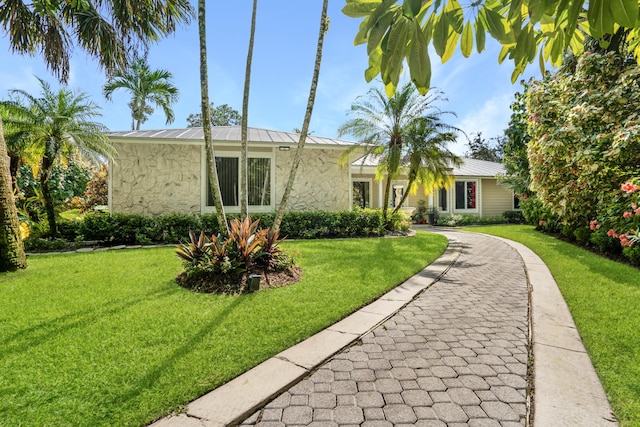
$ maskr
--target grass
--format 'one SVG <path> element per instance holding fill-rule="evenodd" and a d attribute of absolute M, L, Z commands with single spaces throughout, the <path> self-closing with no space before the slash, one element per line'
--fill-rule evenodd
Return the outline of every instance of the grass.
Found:
<path fill-rule="evenodd" d="M 486 233 L 510 239 L 526 245 L 542 258 L 552 273 L 568 305 L 577 327 L 616 414 L 622 426 L 640 426 L 640 271 L 636 268 L 610 260 L 581 248 L 535 231 L 533 227 L 523 226 L 502 226 L 498 227 L 472 227 L 469 231 Z"/>
<path fill-rule="evenodd" d="M 172 248 L 143 249 L 31 257 L 28 270 L 0 275 L 0 425 L 85 426 L 136 426 L 148 423 L 231 379 L 250 368 L 340 319 L 403 281 L 438 257 L 446 248 L 446 239 L 438 235 L 419 233 L 414 238 L 307 241 L 286 242 L 285 246 L 303 268 L 303 279 L 295 285 L 237 297 L 197 294 L 175 286 L 174 277 L 182 270 Z"/>

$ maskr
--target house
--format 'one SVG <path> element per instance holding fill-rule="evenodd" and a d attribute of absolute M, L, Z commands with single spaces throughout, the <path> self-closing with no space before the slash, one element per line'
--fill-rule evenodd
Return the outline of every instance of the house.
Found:
<path fill-rule="evenodd" d="M 117 151 L 115 158 L 109 162 L 109 212 L 154 215 L 169 213 L 205 213 L 215 211 L 209 190 L 203 128 L 186 128 L 179 129 L 109 132 L 108 137 Z M 308 135 L 288 206 L 289 210 L 348 210 L 351 206 L 350 170 L 340 166 L 339 159 L 356 143 Z M 275 211 L 285 189 L 299 137 L 299 134 L 255 128 L 248 128 L 248 197 L 250 213 Z M 223 202 L 227 212 L 239 212 L 239 167 L 241 132 L 241 126 L 223 126 L 212 128 L 217 167 Z"/>
<path fill-rule="evenodd" d="M 110 132 L 108 136 L 117 151 L 116 155 L 109 163 L 109 211 L 116 213 L 135 213 L 149 215 L 172 213 L 206 213 L 214 211 L 213 202 L 210 198 L 203 128 L 178 129 Z M 375 165 L 357 159 L 363 152 L 353 149 L 358 143 L 309 135 L 306 144 L 287 208 L 294 211 L 313 210 L 337 211 L 350 209 L 354 206 L 382 207 L 384 184 L 375 180 Z M 456 180 L 451 188 L 438 190 L 436 194 L 424 195 L 422 189 L 407 198 L 403 208 L 410 213 L 420 199 L 427 199 L 430 206 L 437 206 L 443 214 L 464 213 L 493 216 L 514 208 L 513 193 L 497 185 L 495 176 L 504 172 L 501 164 L 465 159 L 464 165 L 451 171 Z M 270 212 L 275 211 L 284 191 L 299 138 L 299 134 L 256 128 L 248 128 L 248 195 L 250 212 Z M 223 201 L 227 212 L 239 212 L 239 190 L 240 126 L 212 127 L 217 167 Z M 401 199 L 407 181 L 402 177 L 393 182 L 392 205 Z M 351 168 L 341 166 L 346 155 Z"/>
<path fill-rule="evenodd" d="M 486 161 L 469 158 L 464 158 L 461 166 L 451 168 L 452 184 L 449 188 L 441 188 L 429 194 L 425 194 L 423 186 L 419 186 L 416 194 L 409 194 L 401 209 L 408 213 L 412 212 L 417 205 L 419 200 L 426 200 L 429 207 L 436 207 L 441 215 L 451 215 L 458 214 L 482 216 L 500 216 L 503 212 L 520 208 L 518 201 L 513 192 L 498 184 L 496 177 L 505 174 L 504 166 L 500 163 Z M 374 180 L 378 161 L 373 157 L 369 156 L 358 160 L 352 164 L 353 202 L 358 206 L 378 208 L 382 206 L 384 195 L 384 182 Z M 392 182 L 389 203 L 391 207 L 396 207 L 407 188 L 406 176 L 402 175 Z"/>

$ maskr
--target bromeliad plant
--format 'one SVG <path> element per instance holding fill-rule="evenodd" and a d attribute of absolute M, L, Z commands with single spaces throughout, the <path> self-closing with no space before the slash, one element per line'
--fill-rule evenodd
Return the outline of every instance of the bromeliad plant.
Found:
<path fill-rule="evenodd" d="M 203 230 L 198 236 L 194 231 L 189 230 L 189 242 L 177 246 L 176 255 L 183 260 L 185 269 L 177 278 L 178 283 L 187 288 L 203 292 L 238 293 L 244 289 L 249 274 L 261 273 L 272 271 L 285 270 L 292 266 L 292 260 L 281 249 L 278 231 L 274 232 L 269 228 L 265 229 L 258 229 L 259 220 L 253 221 L 248 217 L 242 221 L 235 219 L 230 222 L 229 236 L 224 237 L 217 235 L 207 236 Z"/>

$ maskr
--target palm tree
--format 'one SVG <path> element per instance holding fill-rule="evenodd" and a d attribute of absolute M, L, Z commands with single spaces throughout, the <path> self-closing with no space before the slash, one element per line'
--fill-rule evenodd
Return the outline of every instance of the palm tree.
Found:
<path fill-rule="evenodd" d="M 166 0 L 125 2 L 116 0 L 64 2 L 46 2 L 42 0 L 35 0 L 30 3 L 19 1 L 0 1 L 0 30 L 7 34 L 10 47 L 17 54 L 41 55 L 52 72 L 61 82 L 67 82 L 69 75 L 69 58 L 74 43 L 90 56 L 98 60 L 101 67 L 112 72 L 128 63 L 127 53 L 134 51 L 138 45 L 156 41 L 162 36 L 173 32 L 178 24 L 189 22 L 193 12 L 189 0 Z M 12 194 L 10 173 L 6 159 L 7 152 L 2 123 L 0 117 L 0 271 L 13 271 L 19 268 L 26 268 L 24 249 L 20 238 L 15 201 Z"/>
<path fill-rule="evenodd" d="M 246 218 L 248 214 L 248 134 L 248 108 L 250 87 L 251 67 L 252 62 L 257 10 L 257 6 L 258 0 L 253 0 L 253 6 L 249 44 L 247 57 L 243 101 L 241 125 L 241 150 L 240 173 L 241 177 L 240 184 L 240 199 L 241 217 Z"/>
<path fill-rule="evenodd" d="M 24 160 L 26 159 L 30 160 L 29 145 L 26 136 L 26 127 L 21 125 L 12 125 L 12 123 L 21 123 L 22 118 L 15 116 L 15 112 L 11 113 L 4 103 L 0 103 L 0 117 L 2 118 L 4 127 L 4 136 L 6 145 L 7 153 L 9 157 L 9 167 L 14 195 L 20 191 L 18 185 L 18 171 Z"/>
<path fill-rule="evenodd" d="M 16 122 L 8 122 L 24 131 L 26 140 L 38 152 L 40 159 L 38 177 L 44 201 L 50 236 L 55 237 L 57 233 L 55 206 L 49 183 L 50 175 L 54 164 L 62 158 L 76 153 L 88 159 L 99 160 L 99 156 L 111 157 L 114 151 L 108 139 L 104 134 L 106 127 L 99 123 L 90 120 L 100 115 L 98 106 L 89 100 L 88 95 L 83 93 L 75 94 L 72 90 L 64 88 L 54 92 L 48 83 L 39 78 L 42 91 L 38 98 L 23 90 L 12 90 L 11 93 L 26 100 L 26 105 L 19 101 L 8 101 L 4 103 L 6 108 L 22 119 Z"/>
<path fill-rule="evenodd" d="M 220 230 L 229 235 L 229 227 L 227 222 L 221 195 L 216 163 L 215 153 L 213 145 L 211 127 L 211 116 L 208 85 L 208 71 L 206 37 L 206 0 L 198 0 L 198 21 L 200 54 L 201 113 L 205 144 L 205 149 L 208 165 L 208 176 L 217 218 Z"/>
<path fill-rule="evenodd" d="M 103 94 L 107 100 L 111 100 L 114 91 L 121 89 L 128 90 L 131 94 L 131 99 L 128 104 L 132 115 L 131 129 L 139 130 L 142 123 L 146 122 L 148 116 L 154 112 L 152 105 L 163 108 L 167 125 L 174 121 L 174 115 L 171 105 L 179 99 L 179 90 L 171 83 L 172 75 L 169 71 L 161 69 L 151 70 L 145 57 L 135 59 L 131 65 L 125 69 L 118 70 L 106 83 L 103 88 Z"/>
<path fill-rule="evenodd" d="M 388 223 L 388 210 L 392 180 L 400 174 L 403 158 L 408 152 L 409 147 L 407 137 L 411 132 L 415 132 L 420 128 L 422 120 L 435 120 L 443 113 L 432 105 L 437 101 L 444 99 L 441 92 L 432 90 L 425 96 L 420 95 L 414 85 L 408 82 L 396 91 L 392 97 L 388 98 L 384 89 L 376 87 L 370 89 L 365 97 L 358 97 L 351 107 L 350 114 L 356 116 L 339 127 L 338 132 L 339 136 L 351 135 L 360 140 L 366 156 L 380 156 L 378 176 L 386 176 L 383 207 L 383 220 Z"/>
<path fill-rule="evenodd" d="M 275 232 L 279 231 L 293 186 L 298 167 L 302 157 L 302 153 L 309 130 L 309 126 L 314 105 L 322 57 L 323 44 L 325 35 L 329 27 L 329 19 L 327 15 L 328 4 L 328 0 L 324 0 L 321 15 L 319 32 L 313 74 L 307 105 L 299 140 L 291 167 L 287 183 L 271 229 Z"/>
<path fill-rule="evenodd" d="M 463 161 L 447 148 L 447 143 L 456 141 L 459 130 L 440 121 L 438 113 L 425 117 L 417 122 L 414 127 L 408 130 L 405 140 L 407 146 L 407 150 L 402 159 L 402 165 L 407 171 L 408 180 L 407 189 L 391 214 L 398 212 L 409 194 L 415 194 L 419 183 L 423 187 L 425 194 L 429 194 L 439 188 L 447 188 L 452 182 L 451 169 L 460 165 Z"/>

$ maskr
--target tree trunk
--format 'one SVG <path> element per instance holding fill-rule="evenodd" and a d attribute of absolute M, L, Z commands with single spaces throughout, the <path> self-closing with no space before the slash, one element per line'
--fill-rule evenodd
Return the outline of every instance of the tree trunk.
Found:
<path fill-rule="evenodd" d="M 55 212 L 55 204 L 49 186 L 49 179 L 53 165 L 53 161 L 46 155 L 42 158 L 42 163 L 39 180 L 42 192 L 42 196 L 44 200 L 45 210 L 49 227 L 49 233 L 50 237 L 57 237 L 57 228 Z"/>
<path fill-rule="evenodd" d="M 392 216 L 398 212 L 407 198 L 409 193 L 408 189 L 409 190 L 415 181 L 415 177 L 410 177 L 409 181 L 408 179 L 407 187 L 406 191 L 404 191 L 403 195 L 399 203 L 394 209 L 391 214 L 391 216 Z"/>
<path fill-rule="evenodd" d="M 250 89 L 251 70 L 255 32 L 257 8 L 258 0 L 253 0 L 253 6 L 252 17 L 249 43 L 246 66 L 242 111 L 241 132 L 241 151 L 240 172 L 241 176 L 240 185 L 240 206 L 242 219 L 246 218 L 248 214 L 248 131 L 248 108 Z"/>
<path fill-rule="evenodd" d="M 12 186 L 14 194 L 16 194 L 20 191 L 19 189 L 17 177 L 21 162 L 20 154 L 15 154 L 13 155 L 9 154 L 9 167 L 11 178 Z"/>
<path fill-rule="evenodd" d="M 383 208 L 382 212 L 383 216 L 383 220 L 386 228 L 388 225 L 388 211 L 390 195 L 391 186 L 392 178 L 390 173 L 388 173 L 387 176 L 387 181 L 385 185 L 384 199 L 383 204 Z"/>
<path fill-rule="evenodd" d="M 201 110 L 205 144 L 205 149 L 208 165 L 208 176 L 219 226 L 220 232 L 228 236 L 229 230 L 221 195 L 219 183 L 211 130 L 211 121 L 208 82 L 208 72 L 206 38 L 206 0 L 198 0 L 198 19 L 200 54 L 201 101 Z"/>
<path fill-rule="evenodd" d="M 22 241 L 20 237 L 18 217 L 12 190 L 11 180 L 9 168 L 9 162 L 1 118 L 0 119 L 0 272 L 11 271 L 26 268 L 27 264 Z"/>
<path fill-rule="evenodd" d="M 306 139 L 313 110 L 322 57 L 322 53 L 324 37 L 328 30 L 329 22 L 327 16 L 328 0 L 324 0 L 321 14 L 320 25 L 315 62 L 313 76 L 306 110 L 298 144 L 292 164 L 287 184 L 275 217 L 272 227 L 273 232 L 279 231 L 282 220 L 284 216 L 299 164 L 302 156 L 302 152 Z"/>

